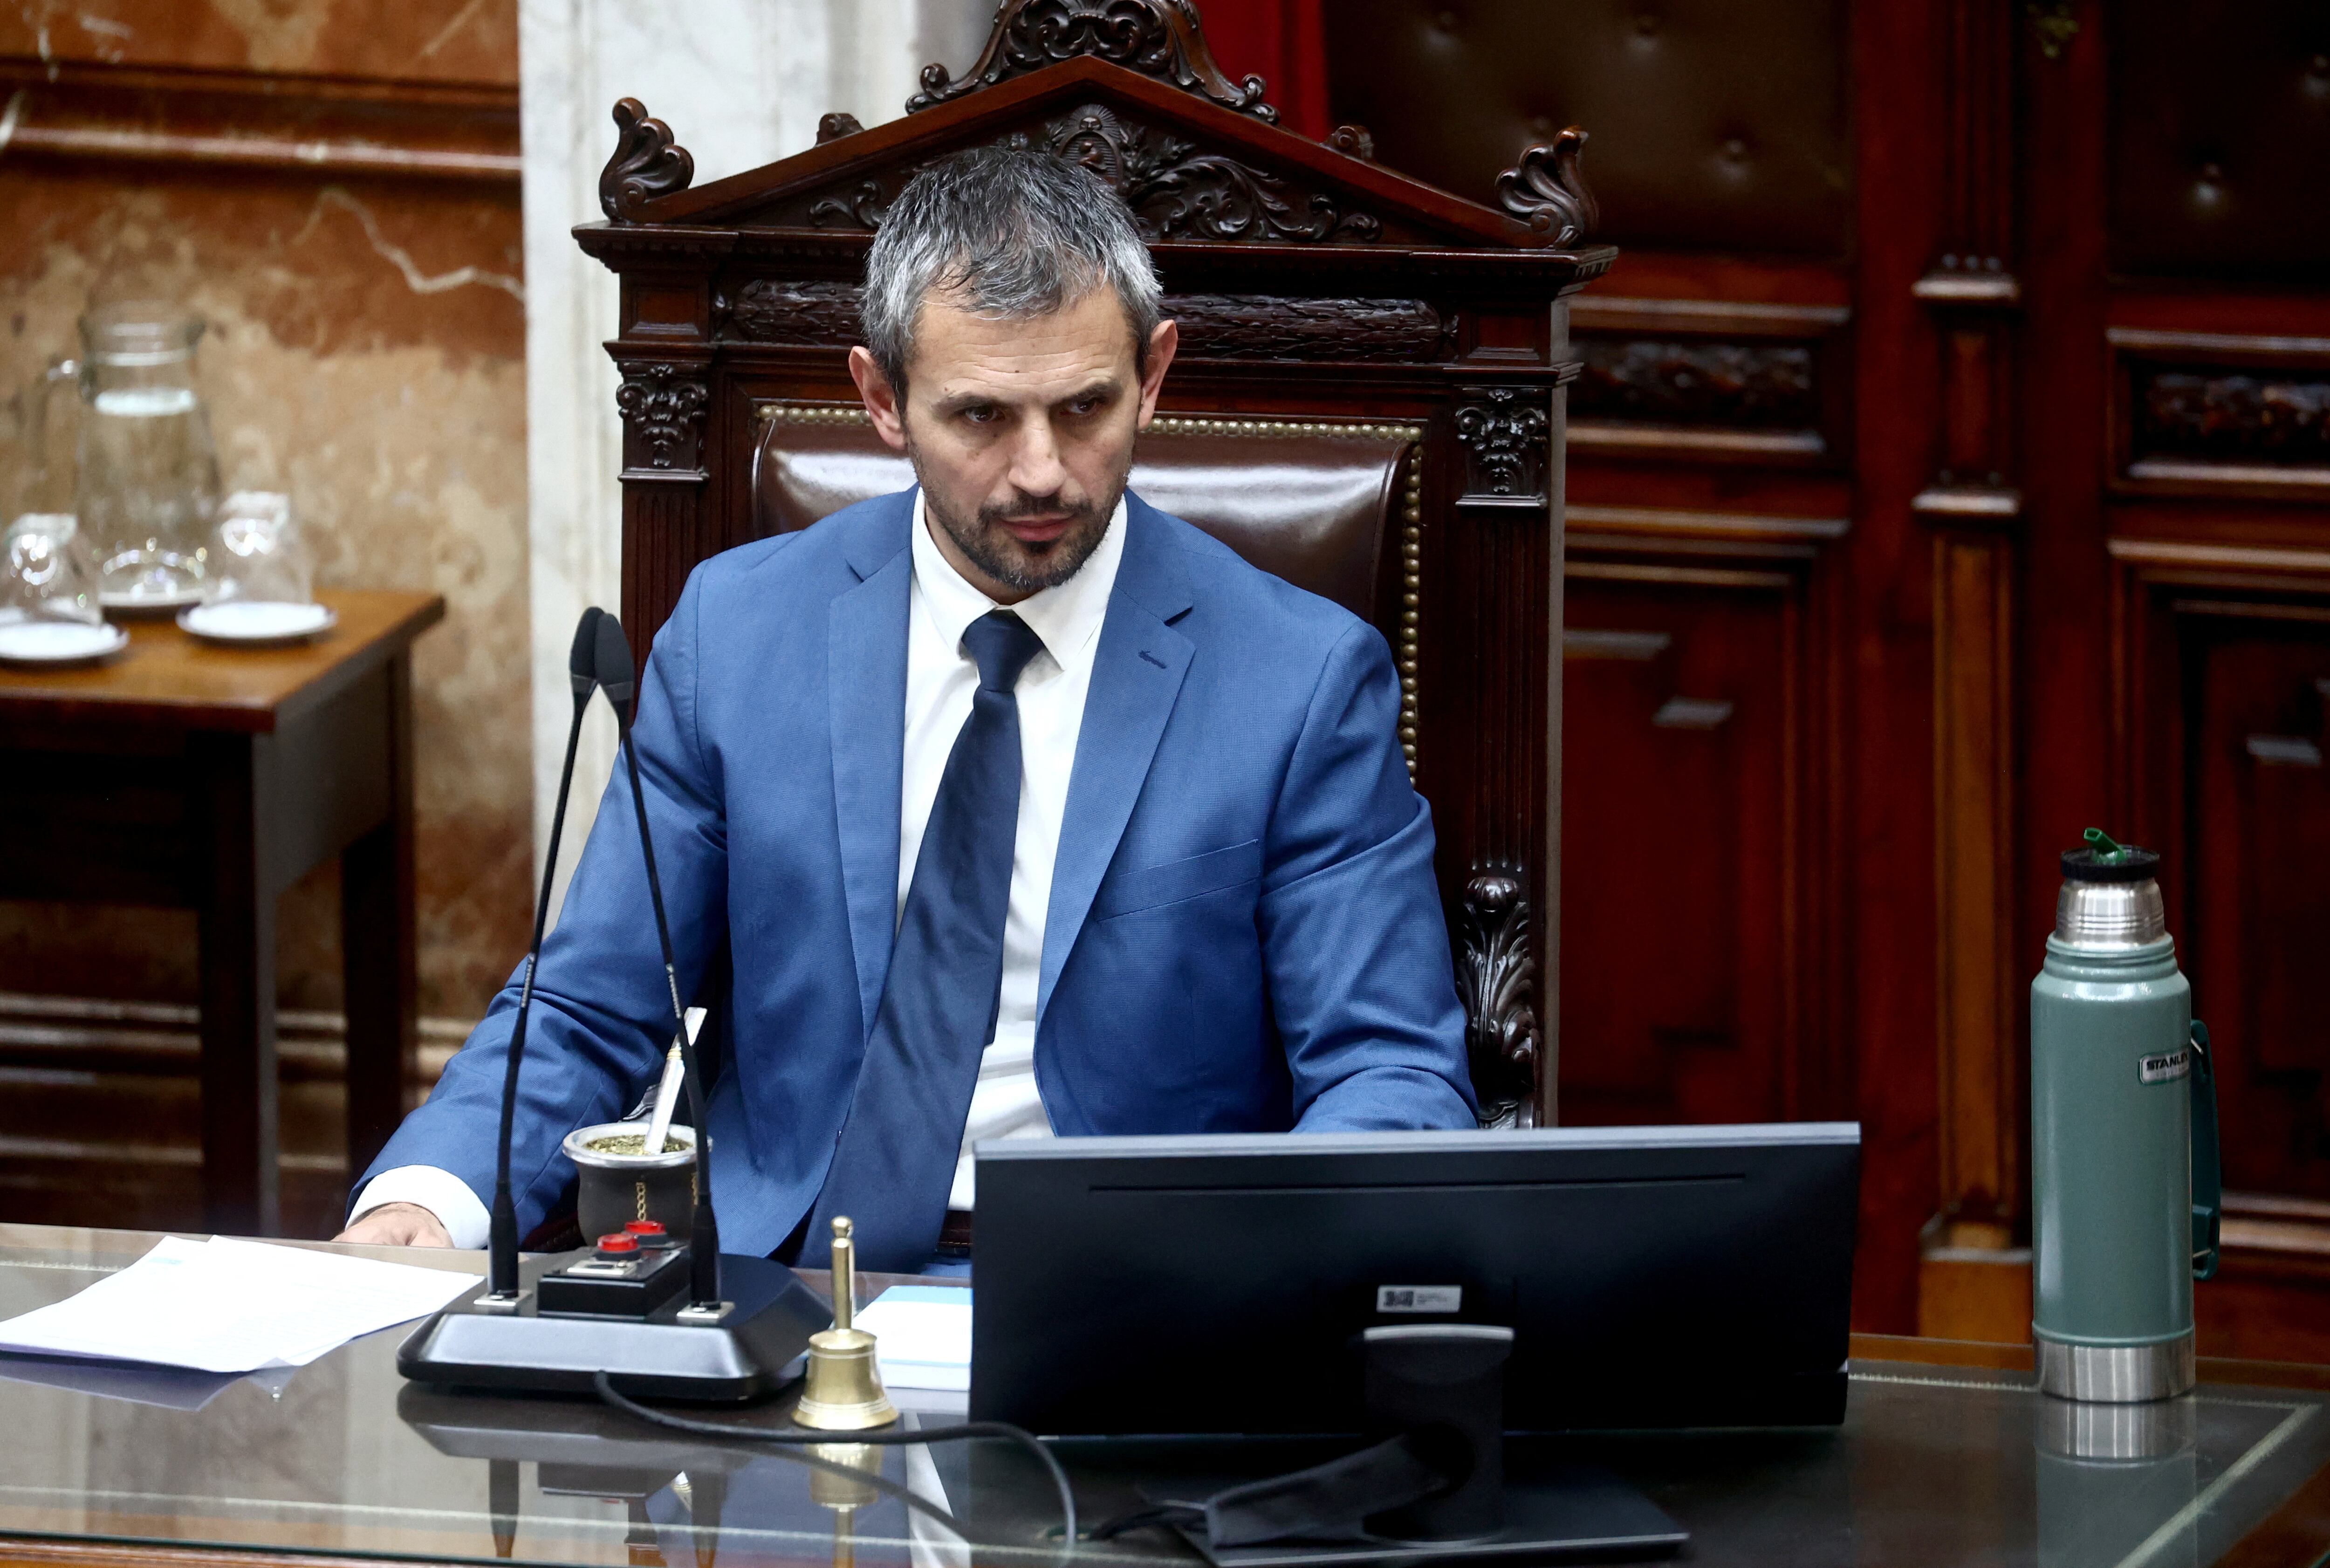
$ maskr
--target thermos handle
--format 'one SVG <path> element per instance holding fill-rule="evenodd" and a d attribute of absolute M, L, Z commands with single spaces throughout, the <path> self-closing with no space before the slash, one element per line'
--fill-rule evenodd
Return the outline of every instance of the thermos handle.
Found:
<path fill-rule="evenodd" d="M 2218 1270 L 2222 1192 L 2217 1098 L 2208 1031 L 2204 1024 L 2195 1019 L 2192 1024 L 2191 1117 L 2192 1170 L 2193 1270 L 2195 1280 L 2211 1280 Z"/>

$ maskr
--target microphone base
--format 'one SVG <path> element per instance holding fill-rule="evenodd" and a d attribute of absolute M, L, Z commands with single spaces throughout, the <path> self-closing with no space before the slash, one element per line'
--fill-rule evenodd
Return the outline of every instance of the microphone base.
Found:
<path fill-rule="evenodd" d="M 398 1351 L 398 1370 L 413 1383 L 482 1391 L 593 1394 L 593 1374 L 604 1369 L 620 1391 L 636 1397 L 734 1404 L 768 1396 L 802 1374 L 810 1335 L 831 1325 L 831 1307 L 784 1266 L 762 1258 L 723 1256 L 723 1291 L 731 1306 L 715 1323 L 687 1321 L 685 1291 L 640 1318 L 539 1311 L 540 1277 L 590 1253 L 579 1252 L 527 1260 L 522 1269 L 523 1297 L 515 1313 L 484 1304 L 488 1285 L 440 1312 L 408 1337 Z"/>

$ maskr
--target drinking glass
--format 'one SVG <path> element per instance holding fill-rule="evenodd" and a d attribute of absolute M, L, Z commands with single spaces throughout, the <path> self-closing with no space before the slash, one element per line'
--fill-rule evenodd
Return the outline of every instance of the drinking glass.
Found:
<path fill-rule="evenodd" d="M 120 633 L 104 624 L 98 594 L 98 575 L 89 546 L 71 514 L 26 514 L 16 518 L 0 537 L 0 659 L 45 663 L 74 660 L 104 654 L 118 645 Z"/>
<path fill-rule="evenodd" d="M 94 562 L 74 515 L 68 514 L 26 514 L 16 518 L 0 538 L 0 623 L 15 624 L 29 621 L 57 621 L 94 627 L 102 624 Z"/>
<path fill-rule="evenodd" d="M 206 561 L 205 601 L 306 606 L 312 603 L 313 560 L 287 496 L 272 492 L 238 491 L 222 502 Z"/>

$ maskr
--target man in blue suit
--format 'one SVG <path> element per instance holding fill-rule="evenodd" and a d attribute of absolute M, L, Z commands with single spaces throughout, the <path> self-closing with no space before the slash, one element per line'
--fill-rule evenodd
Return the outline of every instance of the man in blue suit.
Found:
<path fill-rule="evenodd" d="M 910 1270 L 968 1251 L 972 1142 L 994 1137 L 1471 1127 L 1474 1117 L 1425 806 L 1411 788 L 1396 738 L 1399 685 L 1381 636 L 1348 612 L 1267 574 L 1124 488 L 1177 343 L 1151 261 L 1122 203 L 1089 172 L 1039 154 L 985 148 L 933 165 L 890 207 L 867 264 L 866 338 L 849 363 L 876 430 L 912 458 L 920 486 L 703 562 L 653 643 L 634 735 L 684 995 L 715 985 L 726 1059 L 707 1103 L 724 1245 L 819 1265 L 831 1215 L 851 1214 L 867 1267 Z M 657 1077 L 672 1025 L 626 782 L 611 783 L 538 968 L 512 1167 L 521 1232 L 542 1222 L 573 1178 L 559 1143 L 571 1129 L 619 1117 Z M 481 1246 L 516 980 L 360 1183 L 347 1240 Z"/>

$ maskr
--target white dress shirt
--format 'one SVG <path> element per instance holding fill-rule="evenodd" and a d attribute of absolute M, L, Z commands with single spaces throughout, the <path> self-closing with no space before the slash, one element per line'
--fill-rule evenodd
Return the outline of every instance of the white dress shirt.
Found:
<path fill-rule="evenodd" d="M 1044 644 L 1022 672 L 1016 689 L 1022 745 L 1022 785 L 1005 932 L 1001 986 L 994 1038 L 984 1047 L 948 1205 L 966 1212 L 975 1205 L 973 1144 L 981 1139 L 1052 1136 L 1035 1077 L 1034 1040 L 1041 959 L 1053 874 L 1077 741 L 1103 622 L 1122 554 L 1126 513 L 1121 499 L 1100 543 L 1077 574 L 1011 607 Z M 922 841 L 954 741 L 969 717 L 979 678 L 977 664 L 961 645 L 971 623 L 999 607 L 955 571 L 936 545 L 918 490 L 914 511 L 904 736 L 897 911 L 902 917 Z M 458 1248 L 483 1247 L 490 1226 L 487 1206 L 462 1179 L 436 1167 L 412 1166 L 387 1170 L 365 1186 L 354 1216 L 391 1202 L 411 1202 L 435 1214 Z"/>

